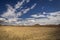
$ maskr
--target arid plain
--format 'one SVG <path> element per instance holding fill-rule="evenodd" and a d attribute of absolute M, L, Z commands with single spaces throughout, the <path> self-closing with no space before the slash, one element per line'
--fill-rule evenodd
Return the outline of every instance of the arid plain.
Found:
<path fill-rule="evenodd" d="M 0 40 L 60 40 L 60 27 L 41 27 L 35 26 L 37 27 L 30 26 L 32 27 L 26 26 L 25 27 L 19 26 L 0 26 Z"/>

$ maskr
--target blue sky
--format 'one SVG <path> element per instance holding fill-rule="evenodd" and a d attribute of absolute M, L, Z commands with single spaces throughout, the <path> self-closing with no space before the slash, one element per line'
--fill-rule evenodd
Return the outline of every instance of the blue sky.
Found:
<path fill-rule="evenodd" d="M 39 20 L 39 22 L 42 22 L 42 24 L 45 23 L 48 21 L 47 25 L 49 23 L 51 24 L 50 21 L 55 21 L 52 23 L 55 24 L 55 23 L 60 24 L 60 22 L 59 23 L 57 21 L 59 21 L 60 20 L 59 17 L 60 17 L 60 14 L 59 14 L 60 13 L 60 0 L 0 0 L 0 18 L 4 18 L 4 19 L 7 19 L 8 23 L 10 19 L 11 22 L 13 21 L 14 18 L 16 21 L 20 19 L 23 19 L 25 22 L 26 20 L 34 20 L 34 21 L 30 21 L 34 23 L 34 21 L 36 21 L 37 20 L 38 21 Z M 52 18 L 58 18 L 57 20 Z M 48 21 L 49 19 L 52 19 L 52 20 Z M 46 19 L 47 21 L 43 22 Z M 39 23 L 40 25 L 41 23 Z M 43 21 L 40 21 L 43 20 Z M 57 17 L 57 16 L 59 16 Z M 24 19 L 25 19 L 25 20 Z M 48 20 L 47 20 L 48 19 Z M 11 21 L 12 20 L 12 21 Z M 38 22 L 37 22 L 38 23 Z"/>

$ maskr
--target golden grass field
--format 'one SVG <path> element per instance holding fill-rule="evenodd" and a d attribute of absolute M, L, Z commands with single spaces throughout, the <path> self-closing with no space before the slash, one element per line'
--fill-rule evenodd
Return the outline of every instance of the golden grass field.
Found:
<path fill-rule="evenodd" d="M 0 26 L 0 40 L 60 40 L 60 28 L 58 27 L 16 27 L 12 26 L 14 27 L 10 26 Z"/>

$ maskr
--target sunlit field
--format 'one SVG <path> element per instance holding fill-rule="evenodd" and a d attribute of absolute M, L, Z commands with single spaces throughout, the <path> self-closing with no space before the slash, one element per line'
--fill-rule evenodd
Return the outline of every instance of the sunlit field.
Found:
<path fill-rule="evenodd" d="M 14 26 L 16 27 L 12 26 L 0 26 L 0 40 L 60 40 L 60 27 L 22 27 L 16 26 L 18 27 Z"/>

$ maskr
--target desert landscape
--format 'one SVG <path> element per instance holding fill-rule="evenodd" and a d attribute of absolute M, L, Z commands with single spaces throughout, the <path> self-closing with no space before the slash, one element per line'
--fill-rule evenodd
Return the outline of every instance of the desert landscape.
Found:
<path fill-rule="evenodd" d="M 46 26 L 46 27 L 41 27 L 39 25 L 31 26 L 31 27 L 29 26 L 22 27 L 22 26 L 0 26 L 0 40 L 60 40 L 60 27 L 48 27 Z M 36 26 L 36 27 L 35 27 Z"/>

